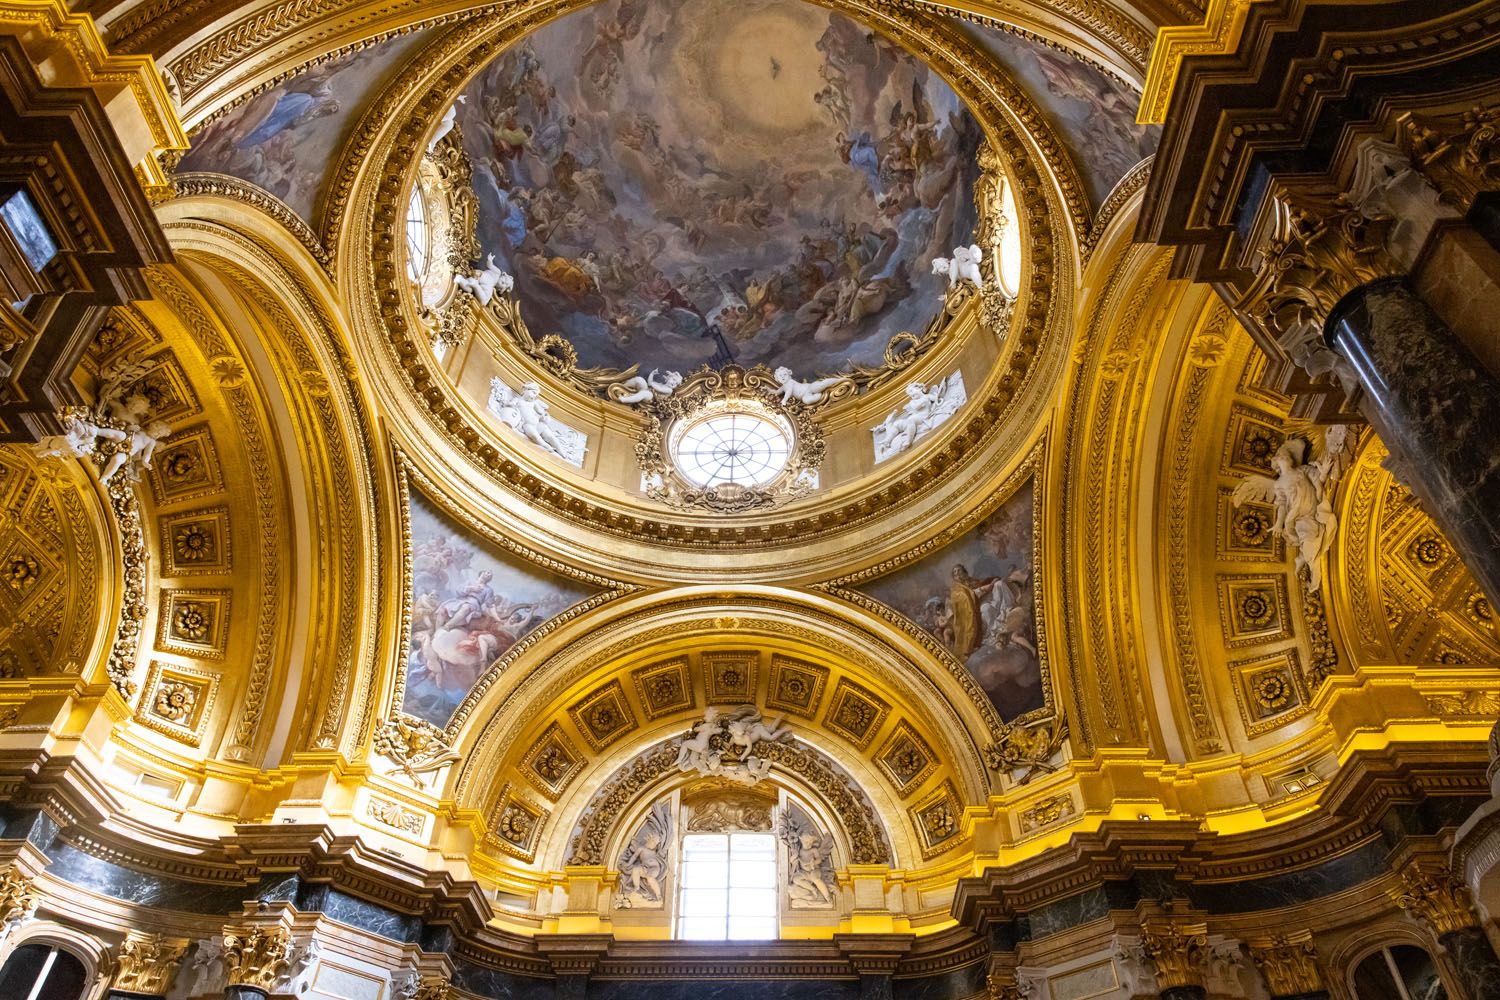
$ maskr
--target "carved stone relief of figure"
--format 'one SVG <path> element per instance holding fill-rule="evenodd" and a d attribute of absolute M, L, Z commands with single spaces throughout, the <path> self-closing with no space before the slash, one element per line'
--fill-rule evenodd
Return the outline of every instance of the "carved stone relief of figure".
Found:
<path fill-rule="evenodd" d="M 767 832 L 772 829 L 772 820 L 775 809 L 775 798 L 748 791 L 740 793 L 722 789 L 715 789 L 705 794 L 685 794 L 683 798 L 682 819 L 684 829 L 691 833 L 710 833 Z"/>
<path fill-rule="evenodd" d="M 755 752 L 759 743 L 780 740 L 788 735 L 777 722 L 765 723 L 758 709 L 751 705 L 743 705 L 727 714 L 712 706 L 707 709 L 704 717 L 683 740 L 679 748 L 677 765 L 681 771 L 694 771 L 707 777 L 720 777 L 748 785 L 756 784 L 769 773 L 770 761 L 761 757 Z"/>
<path fill-rule="evenodd" d="M 614 904 L 617 909 L 660 908 L 665 900 L 664 884 L 668 874 L 672 833 L 671 803 L 664 800 L 655 804 L 620 855 L 618 866 L 620 877 Z"/>
<path fill-rule="evenodd" d="M 587 435 L 567 426 L 550 415 L 548 404 L 541 397 L 541 386 L 535 382 L 526 382 L 519 391 L 513 390 L 498 376 L 492 379 L 488 407 L 490 411 L 528 441 L 545 451 L 577 467 L 582 467 L 587 448 Z"/>
<path fill-rule="evenodd" d="M 91 457 L 99 464 L 101 481 L 107 481 L 123 470 L 130 482 L 138 482 L 143 471 L 150 469 L 156 447 L 173 432 L 164 421 L 149 419 L 153 403 L 139 392 L 129 392 L 152 367 L 152 362 L 129 355 L 112 363 L 101 372 L 98 403 L 91 411 L 81 407 L 66 408 L 61 414 L 65 433 L 45 438 L 34 447 L 38 457 Z"/>
<path fill-rule="evenodd" d="M 945 379 L 929 386 L 914 381 L 907 386 L 908 401 L 900 408 L 889 414 L 882 423 L 872 429 L 876 463 L 882 462 L 910 448 L 916 441 L 930 433 L 947 420 L 967 401 L 961 372 L 955 371 Z"/>
<path fill-rule="evenodd" d="M 1338 521 L 1332 507 L 1333 487 L 1350 460 L 1349 431 L 1346 425 L 1336 425 L 1325 431 L 1321 448 L 1304 435 L 1290 435 L 1272 457 L 1275 478 L 1256 475 L 1249 476 L 1235 488 L 1233 499 L 1236 506 L 1252 501 L 1272 504 L 1277 512 L 1272 531 L 1284 539 L 1294 555 L 1297 572 L 1304 575 L 1309 593 L 1317 593 L 1321 584 L 1321 557 L 1332 545 Z"/>
<path fill-rule="evenodd" d="M 810 817 L 797 805 L 789 805 L 784 811 L 778 833 L 786 849 L 787 865 L 787 894 L 790 907 L 794 909 L 833 907 L 836 901 L 832 836 L 821 831 Z"/>

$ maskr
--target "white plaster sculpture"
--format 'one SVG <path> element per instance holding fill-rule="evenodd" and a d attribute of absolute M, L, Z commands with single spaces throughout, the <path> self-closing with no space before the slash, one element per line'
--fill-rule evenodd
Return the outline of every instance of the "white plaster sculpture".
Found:
<path fill-rule="evenodd" d="M 670 396 L 683 380 L 683 376 L 674 370 L 661 373 L 659 369 L 653 369 L 649 376 L 643 377 L 638 375 L 609 386 L 607 391 L 610 398 L 620 403 L 632 405 Z"/>
<path fill-rule="evenodd" d="M 223 939 L 215 936 L 202 939 L 197 942 L 192 959 L 179 978 L 187 980 L 186 996 L 209 996 L 222 994 L 225 984 L 226 974 Z"/>
<path fill-rule="evenodd" d="M 503 294 L 511 292 L 514 286 L 514 278 L 495 264 L 493 254 L 488 254 L 486 260 L 486 267 L 482 270 L 476 269 L 469 275 L 456 274 L 453 280 L 454 285 L 469 292 L 483 305 L 488 306 L 497 290 Z"/>
<path fill-rule="evenodd" d="M 616 908 L 658 908 L 664 905 L 665 896 L 663 886 L 668 869 L 672 830 L 670 803 L 664 800 L 655 805 L 620 855 L 618 869 L 620 877 L 619 888 L 614 904 Z"/>
<path fill-rule="evenodd" d="M 164 421 L 148 419 L 152 406 L 148 398 L 139 393 L 125 394 L 125 390 L 136 383 L 152 366 L 150 362 L 129 356 L 110 365 L 102 372 L 98 403 L 92 411 L 74 408 L 63 415 L 64 434 L 47 436 L 34 447 L 38 457 L 66 457 L 93 458 L 104 443 L 112 445 L 100 471 L 100 479 L 107 482 L 124 468 L 130 482 L 138 482 L 142 472 L 150 468 L 157 446 L 173 432 Z"/>
<path fill-rule="evenodd" d="M 312 976 L 316 969 L 321 947 L 317 940 L 310 939 L 304 942 L 294 942 L 289 953 L 285 969 L 275 982 L 274 993 L 278 995 L 300 996 L 310 988 Z"/>
<path fill-rule="evenodd" d="M 966 281 L 978 288 L 983 288 L 983 278 L 979 268 L 983 257 L 981 248 L 977 245 L 954 247 L 951 258 L 939 257 L 932 259 L 932 273 L 944 275 L 948 278 L 950 289 L 958 286 L 960 282 Z"/>
<path fill-rule="evenodd" d="M 771 762 L 755 753 L 758 743 L 778 740 L 790 735 L 776 723 L 766 724 L 755 706 L 744 705 L 727 714 L 714 707 L 706 709 L 703 721 L 697 723 L 679 748 L 677 767 L 683 771 L 695 771 L 703 776 L 720 777 L 747 785 L 754 785 L 767 776 Z"/>
<path fill-rule="evenodd" d="M 781 387 L 781 403 L 786 404 L 794 399 L 806 406 L 811 406 L 823 401 L 827 393 L 843 383 L 853 383 L 849 376 L 834 376 L 810 382 L 798 381 L 791 370 L 785 366 L 775 369 L 774 376 Z"/>
<path fill-rule="evenodd" d="M 787 854 L 788 900 L 793 908 L 824 908 L 834 905 L 833 841 L 831 837 L 821 832 L 800 809 L 790 808 L 783 815 L 780 832 Z"/>
<path fill-rule="evenodd" d="M 492 378 L 488 407 L 491 413 L 499 418 L 532 444 L 577 467 L 582 467 L 587 447 L 587 438 L 585 434 L 565 425 L 550 415 L 547 403 L 540 398 L 541 388 L 537 382 L 526 382 L 518 392 L 509 388 L 499 376 Z"/>
<path fill-rule="evenodd" d="M 1317 593 L 1321 583 L 1320 557 L 1332 546 L 1337 526 L 1337 519 L 1332 508 L 1333 487 L 1350 460 L 1348 425 L 1333 425 L 1324 434 L 1321 448 L 1315 447 L 1311 439 L 1300 434 L 1289 436 L 1271 458 L 1276 477 L 1251 475 L 1235 488 L 1233 499 L 1236 506 L 1252 501 L 1272 504 L 1277 512 L 1272 532 L 1284 539 L 1293 553 L 1298 573 L 1306 573 L 1308 592 Z"/>
<path fill-rule="evenodd" d="M 961 372 L 955 371 L 945 379 L 930 386 L 917 382 L 910 383 L 906 388 L 908 400 L 905 405 L 889 414 L 881 424 L 872 429 L 876 462 L 882 462 L 902 452 L 950 418 L 967 400 Z"/>
<path fill-rule="evenodd" d="M 429 143 L 428 152 L 432 151 L 436 146 L 452 129 L 455 123 L 459 104 L 466 103 L 466 97 L 460 94 L 452 106 L 446 111 Z"/>
<path fill-rule="evenodd" d="M 1390 225 L 1383 244 L 1396 260 L 1409 269 L 1415 268 L 1418 256 L 1433 228 L 1442 220 L 1459 218 L 1460 214 L 1454 205 L 1446 203 L 1436 188 L 1414 169 L 1411 159 L 1394 144 L 1372 137 L 1359 146 L 1348 198 L 1367 220 L 1389 220 Z"/>

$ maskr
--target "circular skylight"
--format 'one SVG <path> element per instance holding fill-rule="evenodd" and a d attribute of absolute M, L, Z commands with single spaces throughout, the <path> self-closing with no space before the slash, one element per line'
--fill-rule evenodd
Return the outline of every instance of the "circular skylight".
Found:
<path fill-rule="evenodd" d="M 408 253 L 408 270 L 411 280 L 420 285 L 426 276 L 429 256 L 429 245 L 426 207 L 420 189 L 415 188 L 410 198 L 406 220 L 406 238 Z"/>
<path fill-rule="evenodd" d="M 676 436 L 673 459 L 682 475 L 696 486 L 707 487 L 729 484 L 748 488 L 762 486 L 776 479 L 786 467 L 790 452 L 789 436 L 770 419 L 742 411 L 729 411 L 706 417 L 690 425 Z"/>

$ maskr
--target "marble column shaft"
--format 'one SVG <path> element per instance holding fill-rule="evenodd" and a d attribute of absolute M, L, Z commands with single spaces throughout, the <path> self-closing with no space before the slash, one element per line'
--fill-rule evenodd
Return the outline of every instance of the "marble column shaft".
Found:
<path fill-rule="evenodd" d="M 230 985 L 225 988 L 224 994 L 225 1000 L 267 1000 L 269 995 L 267 991 L 254 987 L 242 985 Z"/>
<path fill-rule="evenodd" d="M 1192 984 L 1168 987 L 1160 991 L 1160 1000 L 1206 1000 L 1207 992 L 1204 986 Z"/>
<path fill-rule="evenodd" d="M 1469 927 L 1442 934 L 1438 939 L 1463 983 L 1464 1000 L 1500 1000 L 1500 960 L 1484 931 L 1476 927 Z"/>
<path fill-rule="evenodd" d="M 892 977 L 887 974 L 874 974 L 862 973 L 859 978 L 861 1000 L 893 1000 L 893 992 Z"/>
<path fill-rule="evenodd" d="M 1496 608 L 1500 603 L 1500 381 L 1490 374 L 1401 278 L 1374 280 L 1346 295 L 1333 309 L 1324 328 L 1329 346 L 1351 363 L 1364 389 L 1361 410 L 1415 481 L 1408 484 L 1457 550 Z"/>
<path fill-rule="evenodd" d="M 586 1000 L 589 975 L 565 974 L 559 974 L 554 981 L 554 994 L 557 1000 Z"/>

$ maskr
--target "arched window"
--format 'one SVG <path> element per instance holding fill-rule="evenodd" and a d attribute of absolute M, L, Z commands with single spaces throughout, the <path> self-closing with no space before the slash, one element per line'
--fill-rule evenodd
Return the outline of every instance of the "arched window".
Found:
<path fill-rule="evenodd" d="M 39 943 L 20 945 L 0 968 L 0 996 L 17 1000 L 80 1000 L 84 993 L 86 973 L 83 963 L 75 956 L 54 946 Z"/>
<path fill-rule="evenodd" d="M 685 940 L 770 940 L 778 936 L 778 888 L 777 839 L 772 833 L 690 833 L 683 837 L 677 938 Z"/>
<path fill-rule="evenodd" d="M 1353 980 L 1354 991 L 1358 1000 L 1447 1000 L 1448 995 L 1432 958 L 1422 949 L 1411 945 L 1401 944 L 1384 947 L 1363 959 L 1355 969 Z"/>

